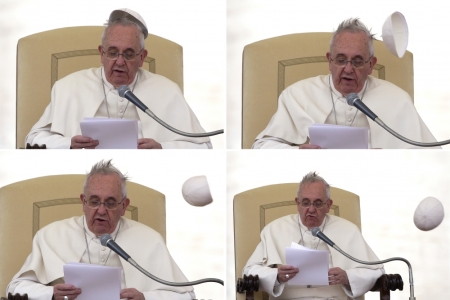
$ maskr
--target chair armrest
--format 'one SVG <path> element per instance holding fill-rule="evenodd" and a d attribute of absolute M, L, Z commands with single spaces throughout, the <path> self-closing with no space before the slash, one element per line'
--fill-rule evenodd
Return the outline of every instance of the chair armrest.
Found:
<path fill-rule="evenodd" d="M 254 298 L 254 292 L 258 292 L 259 288 L 259 276 L 257 275 L 244 275 L 243 278 L 238 278 L 236 285 L 236 291 L 239 293 L 246 293 L 246 300 L 253 300 Z"/>
<path fill-rule="evenodd" d="M 2 296 L 1 300 L 28 300 L 28 295 L 26 294 L 22 295 L 18 294 L 13 295 L 10 293 L 8 293 L 8 298 L 3 298 Z"/>
<path fill-rule="evenodd" d="M 36 144 L 32 145 L 31 146 L 28 142 L 25 149 L 46 149 L 46 144 L 40 145 Z"/>
<path fill-rule="evenodd" d="M 398 274 L 384 274 L 378 278 L 374 286 L 370 291 L 376 292 L 380 291 L 380 300 L 390 300 L 390 291 L 403 290 L 403 284 L 402 277 Z M 236 285 L 236 289 L 237 293 L 246 293 L 246 300 L 254 300 L 254 292 L 257 292 L 259 289 L 259 275 L 244 275 L 243 278 L 238 278 Z"/>
<path fill-rule="evenodd" d="M 403 284 L 402 277 L 398 274 L 384 274 L 378 278 L 374 286 L 374 287 L 370 290 L 375 292 L 379 291 L 380 293 L 380 300 L 390 300 L 390 291 L 401 290 L 403 290 Z"/>

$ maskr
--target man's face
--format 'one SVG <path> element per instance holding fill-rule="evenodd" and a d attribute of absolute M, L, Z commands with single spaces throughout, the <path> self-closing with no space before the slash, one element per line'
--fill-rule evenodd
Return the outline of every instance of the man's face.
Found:
<path fill-rule="evenodd" d="M 329 69 L 331 72 L 333 82 L 336 89 L 345 96 L 351 93 L 359 93 L 362 89 L 367 78 L 372 72 L 377 60 L 375 57 L 370 58 L 369 44 L 369 40 L 366 35 L 362 32 L 353 33 L 344 31 L 336 36 L 333 47 L 330 52 L 327 53 L 327 58 L 329 62 Z M 354 68 L 351 63 L 347 63 L 344 67 L 339 67 L 334 64 L 331 59 L 335 60 L 337 58 L 348 60 L 357 60 L 370 61 L 359 68 Z"/>
<path fill-rule="evenodd" d="M 309 229 L 320 226 L 322 223 L 326 215 L 329 211 L 332 204 L 332 200 L 327 198 L 326 193 L 325 185 L 321 182 L 315 182 L 302 185 L 300 192 L 295 200 L 297 204 L 297 209 L 299 213 L 302 223 Z M 320 201 L 327 204 L 320 208 L 315 208 L 312 204 L 308 207 L 304 207 L 300 204 L 303 202 L 312 202 Z"/>
<path fill-rule="evenodd" d="M 139 35 L 139 31 L 137 27 L 133 25 L 128 26 L 114 25 L 108 29 L 104 40 L 104 44 L 98 47 L 101 57 L 101 61 L 104 67 L 106 80 L 116 87 L 123 85 L 128 85 L 132 83 L 138 70 L 143 64 L 144 60 L 147 55 L 147 50 L 144 49 L 141 54 L 137 55 L 135 59 L 131 61 L 126 61 L 122 54 L 115 60 L 109 60 L 104 52 L 112 50 L 121 54 L 128 52 L 140 53 L 142 49 L 141 50 Z"/>
<path fill-rule="evenodd" d="M 105 175 L 98 174 L 89 178 L 85 191 L 85 194 L 81 194 L 80 198 L 83 204 L 83 210 L 85 214 L 86 222 L 89 230 L 98 236 L 108 233 L 109 234 L 114 231 L 120 219 L 125 213 L 126 209 L 130 202 L 128 198 L 123 199 L 121 188 L 121 182 L 119 177 L 117 174 Z M 119 203 L 123 201 L 115 210 L 108 210 L 105 205 L 101 205 L 97 208 L 90 208 L 86 202 L 90 200 L 95 201 L 99 201 L 102 203 L 109 201 L 115 201 Z"/>

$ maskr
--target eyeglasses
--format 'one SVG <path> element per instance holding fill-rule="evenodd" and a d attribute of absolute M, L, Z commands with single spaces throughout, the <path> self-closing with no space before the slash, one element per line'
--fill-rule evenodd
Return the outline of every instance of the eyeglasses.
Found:
<path fill-rule="evenodd" d="M 87 204 L 88 207 L 93 209 L 97 209 L 102 205 L 104 205 L 107 210 L 113 210 L 117 209 L 118 206 L 124 202 L 125 198 L 124 197 L 120 203 L 116 201 L 112 200 L 107 200 L 109 201 L 102 202 L 98 200 L 87 200 L 83 201 Z"/>
<path fill-rule="evenodd" d="M 319 209 L 323 207 L 328 201 L 328 200 L 325 202 L 318 200 L 313 202 L 304 200 L 306 201 L 300 201 L 300 205 L 305 208 L 309 208 L 312 204 L 316 209 Z"/>
<path fill-rule="evenodd" d="M 114 49 L 109 49 L 111 50 L 103 51 L 102 51 L 105 55 L 108 60 L 117 60 L 120 55 L 122 55 L 125 61 L 132 61 L 136 59 L 137 56 L 141 54 L 144 49 L 140 49 L 142 50 L 138 53 L 136 53 L 132 51 L 127 51 L 123 53 L 119 53 L 118 51 Z"/>
<path fill-rule="evenodd" d="M 343 58 L 339 57 L 338 57 L 334 59 L 330 57 L 331 60 L 336 67 L 344 67 L 348 64 L 346 63 L 351 63 L 352 67 L 356 69 L 361 68 L 367 63 L 370 61 L 373 56 L 372 56 L 366 61 L 362 60 L 364 59 L 359 59 L 347 60 Z"/>

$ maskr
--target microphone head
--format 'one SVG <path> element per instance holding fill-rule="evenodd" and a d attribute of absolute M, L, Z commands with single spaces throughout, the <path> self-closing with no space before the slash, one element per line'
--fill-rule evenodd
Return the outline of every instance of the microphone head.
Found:
<path fill-rule="evenodd" d="M 111 235 L 109 234 L 106 234 L 102 235 L 100 239 L 101 243 L 101 245 L 107 247 L 107 242 L 112 239 Z"/>
<path fill-rule="evenodd" d="M 311 232 L 314 237 L 317 237 L 317 235 L 320 231 L 320 228 L 316 227 L 312 229 Z"/>
<path fill-rule="evenodd" d="M 125 85 L 123 85 L 119 87 L 118 90 L 119 96 L 123 98 L 124 97 L 126 92 L 129 91 L 130 91 L 130 90 L 129 86 Z"/>
<path fill-rule="evenodd" d="M 351 106 L 354 106 L 354 101 L 359 100 L 360 100 L 358 95 L 355 93 L 352 93 L 348 94 L 346 98 L 347 100 L 347 104 Z"/>

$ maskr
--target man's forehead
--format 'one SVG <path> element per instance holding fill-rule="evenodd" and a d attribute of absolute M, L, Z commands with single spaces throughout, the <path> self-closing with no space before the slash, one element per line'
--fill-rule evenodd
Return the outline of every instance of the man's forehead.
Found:
<path fill-rule="evenodd" d="M 327 197 L 326 196 L 326 190 L 325 185 L 321 182 L 314 182 L 310 183 L 306 183 L 301 186 L 299 194 L 301 200 L 302 199 L 309 197 L 314 197 L 319 198 L 323 196 Z"/>
<path fill-rule="evenodd" d="M 369 52 L 369 40 L 367 36 L 364 32 L 343 32 L 335 36 L 334 44 L 332 49 L 333 55 L 352 56 L 350 57 L 361 55 L 359 56 L 363 56 Z"/>
<path fill-rule="evenodd" d="M 118 174 L 113 173 L 111 174 L 95 174 L 90 177 L 89 178 L 86 185 L 88 188 L 96 186 L 105 187 L 106 185 L 107 184 L 115 186 L 120 186 L 121 182 L 120 178 Z"/>
<path fill-rule="evenodd" d="M 115 46 L 115 44 L 120 44 L 127 43 L 131 48 L 135 43 L 140 44 L 140 34 L 138 28 L 133 25 L 124 26 L 120 25 L 114 25 L 106 30 L 104 42 L 105 46 Z"/>

